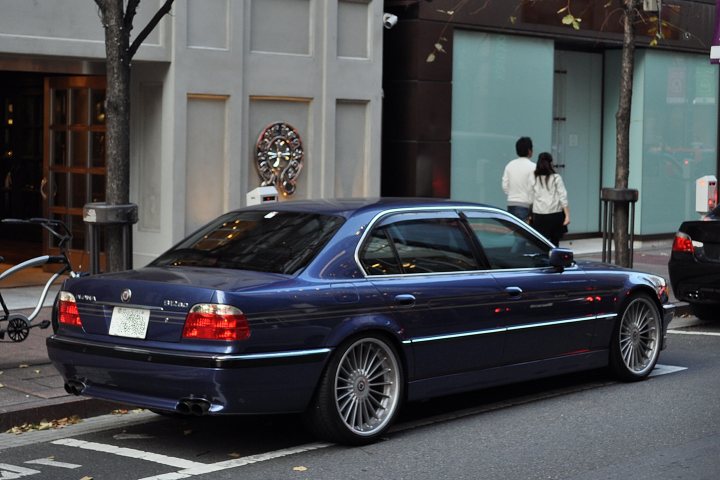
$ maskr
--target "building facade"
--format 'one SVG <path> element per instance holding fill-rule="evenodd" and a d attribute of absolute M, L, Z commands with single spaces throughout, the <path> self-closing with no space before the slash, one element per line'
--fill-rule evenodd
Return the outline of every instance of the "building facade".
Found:
<path fill-rule="evenodd" d="M 301 142 L 302 164 L 291 198 L 370 196 L 380 194 L 380 157 L 382 82 L 382 1 L 375 0 L 175 0 L 171 14 L 165 17 L 137 52 L 132 65 L 130 199 L 139 206 L 139 221 L 134 228 L 134 264 L 143 265 L 184 236 L 219 214 L 246 204 L 246 193 L 261 184 L 257 142 L 265 128 L 281 121 L 296 136 L 264 145 L 284 159 L 295 137 Z M 1 134 L 2 217 L 48 216 L 66 221 L 74 233 L 73 249 L 80 253 L 86 249 L 82 208 L 88 202 L 103 201 L 106 174 L 104 144 L 104 34 L 95 3 L 88 0 L 44 1 L 4 0 L 0 17 L 0 103 L 3 126 Z M 42 248 L 40 232 L 3 230 L 0 234 L 0 249 L 27 257 L 31 248 Z M 142 0 L 133 26 L 138 33 L 161 5 L 161 0 Z"/>
<path fill-rule="evenodd" d="M 414 195 L 448 197 L 505 206 L 500 180 L 505 164 L 515 156 L 515 140 L 522 135 L 533 138 L 535 156 L 544 151 L 551 152 L 568 189 L 571 214 L 570 235 L 595 235 L 601 230 L 600 188 L 614 186 L 616 149 L 615 116 L 618 106 L 623 27 L 612 2 L 587 0 L 530 2 L 521 0 L 455 2 L 450 0 L 418 1 L 386 0 L 386 8 L 399 16 L 398 27 L 385 33 L 384 97 L 382 195 Z M 718 171 L 718 68 L 708 62 L 715 17 L 714 0 L 639 2 L 660 5 L 660 12 L 645 11 L 637 28 L 630 141 L 630 188 L 638 189 L 640 198 L 636 206 L 636 235 L 649 236 L 674 232 L 682 220 L 695 218 L 695 179 Z M 581 19 L 576 30 L 560 20 L 569 13 Z"/>

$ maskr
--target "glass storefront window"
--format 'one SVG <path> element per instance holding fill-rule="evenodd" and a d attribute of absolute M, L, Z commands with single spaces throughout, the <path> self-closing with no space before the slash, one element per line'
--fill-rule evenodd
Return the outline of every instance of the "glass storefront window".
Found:
<path fill-rule="evenodd" d="M 501 187 L 501 178 L 506 163 L 515 157 L 515 141 L 522 136 L 530 136 L 534 144 L 534 152 L 550 151 L 552 142 L 554 46 L 551 40 L 456 30 L 453 46 L 452 144 L 451 196 L 455 199 L 484 202 L 505 208 L 506 198 Z"/>
<path fill-rule="evenodd" d="M 682 220 L 699 218 L 695 208 L 695 180 L 705 175 L 716 175 L 718 99 L 718 69 L 708 62 L 707 56 L 651 51 L 645 51 L 641 68 L 644 94 L 642 110 L 642 177 L 640 189 L 641 201 L 641 234 L 649 234 L 674 232 Z"/>

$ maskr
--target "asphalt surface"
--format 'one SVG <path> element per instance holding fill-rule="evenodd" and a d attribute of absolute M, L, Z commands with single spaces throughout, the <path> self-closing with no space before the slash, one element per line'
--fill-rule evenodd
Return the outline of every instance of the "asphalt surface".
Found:
<path fill-rule="evenodd" d="M 108 413 L 115 409 L 129 407 L 108 402 L 70 395 L 63 388 L 63 379 L 48 360 L 45 339 L 52 333 L 50 329 L 42 330 L 34 327 L 25 341 L 17 343 L 12 342 L 6 338 L 0 341 L 0 433 L 17 426 L 61 419 L 75 415 L 83 418 Z M 672 240 L 666 239 L 637 245 L 634 254 L 634 269 L 660 275 L 668 279 L 667 268 Z M 31 312 L 42 288 L 35 286 L 25 286 L 14 288 L 3 288 L 2 295 L 11 311 Z M 573 249 L 577 259 L 601 260 L 599 239 L 562 242 L 561 246 Z M 688 315 L 687 305 L 676 301 L 671 293 L 671 299 L 678 307 L 675 320 L 671 328 Z M 50 305 L 58 288 L 54 288 L 36 320 L 48 319 L 50 315 Z"/>

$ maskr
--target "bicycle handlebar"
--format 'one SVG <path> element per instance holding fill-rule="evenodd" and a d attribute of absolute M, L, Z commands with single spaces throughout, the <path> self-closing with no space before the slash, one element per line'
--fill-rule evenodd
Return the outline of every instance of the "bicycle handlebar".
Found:
<path fill-rule="evenodd" d="M 64 248 L 66 243 L 72 238 L 72 234 L 68 227 L 62 221 L 38 217 L 32 217 L 34 218 L 24 219 L 8 218 L 0 220 L 0 222 L 10 224 L 34 224 L 42 227 L 58 239 L 59 247 Z"/>

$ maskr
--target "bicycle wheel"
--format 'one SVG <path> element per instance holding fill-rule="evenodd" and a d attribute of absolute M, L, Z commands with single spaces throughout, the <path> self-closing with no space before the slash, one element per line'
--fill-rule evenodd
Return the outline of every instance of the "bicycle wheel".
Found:
<path fill-rule="evenodd" d="M 25 340 L 28 336 L 30 327 L 28 322 L 24 318 L 16 317 L 10 319 L 8 323 L 7 332 L 10 339 L 14 342 L 21 342 Z"/>

